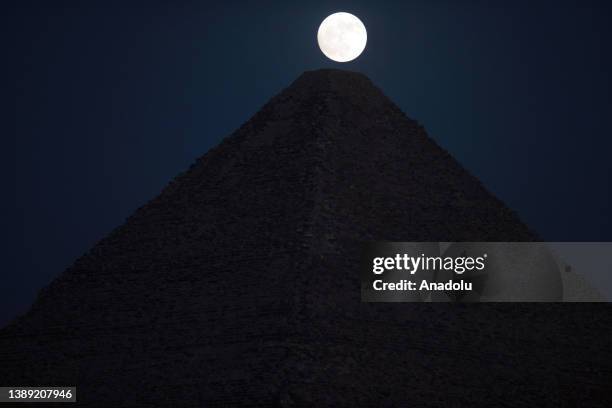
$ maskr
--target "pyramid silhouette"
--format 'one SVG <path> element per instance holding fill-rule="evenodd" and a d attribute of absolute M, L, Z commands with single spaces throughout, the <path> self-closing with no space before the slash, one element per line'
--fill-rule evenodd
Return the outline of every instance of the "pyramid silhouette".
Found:
<path fill-rule="evenodd" d="M 610 406 L 609 387 L 612 382 L 612 318 L 607 304 L 501 304 L 361 303 L 358 265 L 360 242 L 374 241 L 534 241 L 538 237 L 432 139 L 417 122 L 408 118 L 362 74 L 337 70 L 305 72 L 292 85 L 270 100 L 255 116 L 170 183 L 160 195 L 142 207 L 42 291 L 29 311 L 0 332 L 0 385 L 77 385 L 77 405 L 107 407 L 131 406 L 154 407 L 253 406 Z"/>

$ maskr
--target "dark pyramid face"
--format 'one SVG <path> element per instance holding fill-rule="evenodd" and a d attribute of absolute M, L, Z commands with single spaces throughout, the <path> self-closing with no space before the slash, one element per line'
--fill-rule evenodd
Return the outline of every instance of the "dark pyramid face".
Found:
<path fill-rule="evenodd" d="M 334 70 L 320 70 L 304 74 L 233 134 L 209 152 L 41 292 L 31 310 L 0 333 L 0 384 L 26 385 L 78 385 L 78 400 L 85 406 L 219 406 L 236 405 L 333 406 L 482 405 L 508 403 L 541 406 L 571 405 L 586 388 L 594 401 L 600 400 L 609 384 L 612 358 L 609 349 L 611 318 L 605 305 L 496 305 L 361 304 L 357 250 L 362 241 L 530 241 L 537 238 L 509 210 L 428 137 L 422 127 L 408 118 L 361 74 Z"/>

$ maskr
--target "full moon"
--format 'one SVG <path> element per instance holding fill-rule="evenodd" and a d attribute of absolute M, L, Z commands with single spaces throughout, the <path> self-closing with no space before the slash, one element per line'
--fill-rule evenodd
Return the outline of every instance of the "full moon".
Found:
<path fill-rule="evenodd" d="M 353 60 L 359 56 L 365 48 L 367 40 L 367 33 L 364 24 L 355 16 L 349 13 L 343 12 L 338 12 L 331 15 L 324 19 L 318 29 L 317 38 L 318 44 L 323 54 L 332 60 L 338 62 L 347 62 Z"/>

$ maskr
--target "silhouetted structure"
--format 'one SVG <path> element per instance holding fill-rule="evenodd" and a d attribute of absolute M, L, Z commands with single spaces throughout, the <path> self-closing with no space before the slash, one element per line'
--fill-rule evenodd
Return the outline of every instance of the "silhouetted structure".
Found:
<path fill-rule="evenodd" d="M 80 406 L 165 406 L 188 407 L 241 405 L 300 406 L 610 406 L 612 318 L 608 304 L 361 304 L 357 245 L 364 240 L 415 241 L 529 241 L 537 238 L 518 218 L 428 137 L 422 126 L 407 117 L 361 74 L 335 70 L 307 72 L 262 108 L 260 112 L 201 159 L 43 290 L 29 312 L 0 332 L 0 383 L 11 385 L 77 385 Z"/>

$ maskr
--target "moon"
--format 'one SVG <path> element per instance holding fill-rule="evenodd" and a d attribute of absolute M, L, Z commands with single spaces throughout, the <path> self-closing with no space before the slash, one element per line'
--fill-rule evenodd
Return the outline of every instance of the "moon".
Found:
<path fill-rule="evenodd" d="M 353 60 L 359 56 L 365 48 L 367 41 L 367 33 L 364 24 L 355 16 L 349 13 L 343 12 L 338 12 L 330 15 L 322 21 L 318 29 L 317 38 L 318 44 L 323 54 L 333 61 L 340 62 L 348 62 Z"/>

